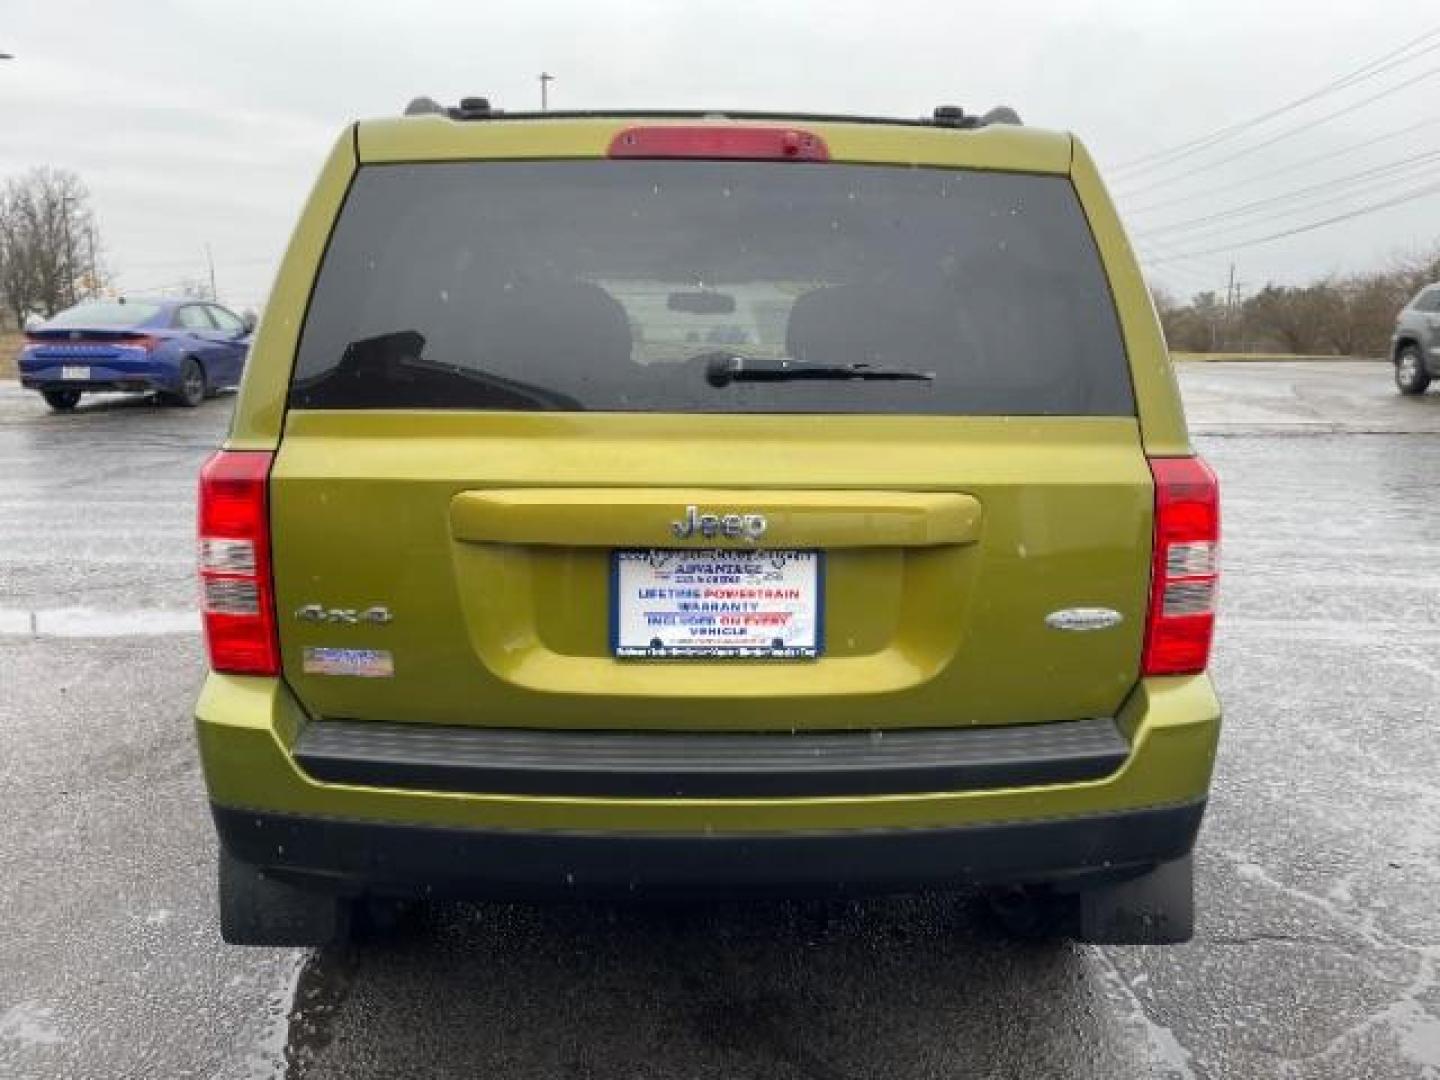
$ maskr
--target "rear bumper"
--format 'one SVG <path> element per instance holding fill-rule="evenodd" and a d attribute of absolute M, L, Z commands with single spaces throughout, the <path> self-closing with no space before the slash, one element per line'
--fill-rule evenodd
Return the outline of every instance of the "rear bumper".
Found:
<path fill-rule="evenodd" d="M 22 388 L 38 391 L 55 391 L 72 390 L 84 393 L 103 392 L 150 392 L 168 389 L 173 384 L 160 378 L 127 376 L 123 378 L 81 381 L 54 379 L 22 378 L 21 382 Z"/>
<path fill-rule="evenodd" d="M 667 799 L 706 799 L 881 796 L 1040 785 L 1105 777 L 1124 764 L 1130 748 L 1113 720 L 1099 719 L 1011 727 L 779 733 L 559 731 L 385 723 L 372 721 L 317 721 L 306 724 L 291 752 L 302 769 L 317 780 L 385 788 L 491 794 Z"/>
<path fill-rule="evenodd" d="M 992 777 L 963 790 L 797 795 L 528 794 L 377 786 L 374 780 L 323 780 L 305 770 L 295 756 L 309 719 L 280 679 L 209 675 L 196 710 L 202 764 L 224 843 L 243 861 L 292 872 L 401 887 L 455 885 L 469 892 L 520 891 L 526 882 L 543 890 L 571 875 L 601 889 L 618 880 L 687 887 L 693 883 L 732 882 L 744 888 L 849 882 L 868 889 L 963 881 L 1040 880 L 1175 857 L 1190 849 L 1207 793 L 1220 726 L 1220 707 L 1206 676 L 1146 680 L 1137 687 L 1114 720 L 1129 749 L 1123 761 L 1105 775 L 1033 784 Z"/>
<path fill-rule="evenodd" d="M 829 833 L 700 835 L 498 831 L 320 819 L 213 807 L 221 843 L 241 861 L 338 892 L 540 899 L 605 896 L 845 895 L 1000 883 L 1097 880 L 1183 856 L 1193 847 L 1204 809 L 1203 801 L 1073 818 L 911 830 L 855 830 Z"/>
<path fill-rule="evenodd" d="M 22 388 L 40 391 L 74 390 L 84 392 L 119 391 L 150 391 L 175 388 L 178 376 L 176 366 L 150 359 L 126 359 L 107 362 L 99 362 L 81 358 L 70 361 L 43 359 L 29 359 L 22 356 L 18 366 Z M 90 377 L 82 380 L 64 378 L 64 366 L 82 366 L 88 368 Z"/>

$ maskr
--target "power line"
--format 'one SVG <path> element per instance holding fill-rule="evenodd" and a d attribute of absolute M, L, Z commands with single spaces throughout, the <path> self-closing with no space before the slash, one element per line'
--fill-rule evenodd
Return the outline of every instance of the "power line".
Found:
<path fill-rule="evenodd" d="M 156 268 L 181 267 L 196 265 L 203 261 L 203 257 L 191 257 L 182 259 L 162 260 L 143 260 L 139 262 L 124 261 L 128 267 Z M 279 256 L 256 256 L 244 258 L 224 260 L 224 266 L 245 266 L 279 262 Z"/>
<path fill-rule="evenodd" d="M 1142 262 L 1149 258 L 1149 248 L 1159 252 L 1161 256 L 1176 257 L 1178 249 L 1173 241 L 1163 241 L 1152 238 L 1133 238 L 1137 250 L 1142 254 Z M 1226 272 L 1225 264 L 1205 259 L 1188 259 L 1183 260 L 1202 270 L 1207 274 L 1219 275 Z"/>
<path fill-rule="evenodd" d="M 1181 279 L 1185 279 L 1182 283 L 1184 288 L 1197 291 L 1216 291 L 1220 288 L 1212 276 L 1172 266 L 1163 266 L 1155 268 L 1154 274 L 1147 273 L 1146 277 L 1156 277 L 1163 275 L 1173 281 L 1172 275 L 1178 274 Z M 1150 269 L 1147 263 L 1145 268 Z"/>
<path fill-rule="evenodd" d="M 1144 172 L 1201 150 L 1320 98 L 1357 84 L 1416 59 L 1440 47 L 1439 42 L 1402 57 L 1417 45 L 1440 34 L 1440 27 L 1435 27 L 1378 58 L 1306 95 L 1251 118 L 1231 125 L 1167 150 L 1157 151 L 1117 166 L 1116 172 Z"/>
<path fill-rule="evenodd" d="M 1175 264 L 1169 264 L 1143 258 L 1141 262 L 1143 275 L 1148 281 L 1161 277 L 1173 282 L 1178 281 L 1183 288 L 1199 291 L 1212 291 L 1218 288 L 1217 281 L 1221 280 L 1221 275 L 1213 275 L 1183 268 Z"/>
<path fill-rule="evenodd" d="M 1237 224 L 1227 225 L 1195 235 L 1174 239 L 1171 243 L 1191 245 L 1216 241 L 1254 227 L 1261 223 L 1253 222 L 1249 224 Z M 1357 192 L 1348 192 L 1331 198 L 1309 202 L 1305 205 L 1291 209 L 1271 211 L 1270 216 L 1274 218 L 1294 217 L 1313 213 L 1322 208 L 1356 198 Z M 1392 188 L 1398 183 L 1412 183 L 1418 178 L 1414 175 L 1404 175 L 1381 181 L 1375 185 L 1375 189 L 1363 193 L 1372 196 L 1383 194 L 1380 189 Z"/>
<path fill-rule="evenodd" d="M 1216 282 L 1224 277 L 1227 267 L 1201 259 L 1175 258 L 1173 249 L 1158 249 L 1159 255 L 1141 246 L 1136 248 L 1146 279 L 1161 275 L 1174 280 L 1175 274 L 1184 280 L 1184 287 L 1194 292 L 1203 291 L 1217 291 L 1219 287 Z M 1172 257 L 1167 261 L 1167 255 Z"/>
<path fill-rule="evenodd" d="M 1167 269 L 1177 270 L 1208 282 L 1224 274 L 1224 268 L 1208 261 L 1192 259 L 1173 249 L 1151 249 L 1147 247 L 1137 247 L 1137 255 L 1142 265 L 1165 265 Z"/>
<path fill-rule="evenodd" d="M 1365 64 L 1346 75 L 1334 80 L 1307 94 L 1246 120 L 1235 123 L 1179 145 L 1147 154 L 1116 166 L 1114 173 L 1142 173 L 1199 152 L 1242 132 L 1318 99 L 1372 78 L 1440 47 L 1440 43 L 1426 47 L 1411 55 L 1396 59 L 1423 42 L 1440 35 L 1440 27 L 1435 27 L 1421 34 L 1388 53 Z"/>
<path fill-rule="evenodd" d="M 1318 118 L 1287 129 L 1267 139 L 1243 148 L 1227 156 L 1194 166 L 1187 175 L 1210 170 L 1252 154 L 1303 132 L 1307 132 L 1325 123 L 1399 92 L 1440 73 L 1440 67 L 1436 67 L 1360 101 L 1333 111 Z M 1141 187 L 1120 193 L 1119 198 L 1126 198 L 1174 183 L 1181 178 L 1172 176 L 1159 179 Z"/>
<path fill-rule="evenodd" d="M 1182 291 L 1192 296 L 1202 292 L 1219 292 L 1224 286 L 1215 277 L 1187 271 L 1180 271 L 1178 278 L 1175 266 L 1151 266 L 1147 263 L 1144 267 L 1144 276 L 1148 282 L 1156 284 L 1163 283 L 1174 286 L 1177 291 Z"/>
<path fill-rule="evenodd" d="M 1158 234 L 1190 231 L 1199 226 L 1238 217 L 1246 217 L 1279 203 L 1290 203 L 1307 195 L 1316 194 L 1361 183 L 1368 187 L 1378 177 L 1388 173 L 1414 171 L 1417 166 L 1426 166 L 1440 158 L 1440 150 L 1432 150 L 1318 183 L 1294 189 L 1272 196 L 1206 215 L 1138 231 L 1137 236 L 1148 237 Z M 1411 177 L 1402 175 L 1387 182 Z M 1301 205 L 1300 210 L 1310 209 Z"/>
<path fill-rule="evenodd" d="M 164 268 L 176 266 L 187 266 L 195 264 L 197 260 L 193 257 L 180 259 L 158 260 L 143 260 L 135 263 L 129 260 L 123 260 L 126 266 L 133 269 L 137 267 L 149 269 L 154 268 Z"/>
<path fill-rule="evenodd" d="M 1315 222 L 1263 236 L 1222 246 L 1184 253 L 1175 256 L 1153 260 L 1156 264 L 1165 263 L 1169 261 L 1230 252 L 1267 243 L 1312 231 L 1420 199 L 1431 194 L 1440 193 L 1440 183 L 1434 183 L 1401 194 L 1392 198 Z"/>
<path fill-rule="evenodd" d="M 1409 133 L 1440 121 L 1440 116 L 1433 116 L 1400 129 L 1335 150 L 1304 159 L 1282 168 L 1250 177 L 1235 183 L 1205 189 L 1199 192 L 1173 197 L 1154 203 L 1125 209 L 1127 216 L 1135 216 L 1148 213 L 1239 189 L 1316 164 L 1329 162 L 1336 158 L 1348 155 L 1377 144 Z"/>
<path fill-rule="evenodd" d="M 1140 263 L 1145 264 L 1169 257 L 1173 258 L 1180 253 L 1172 249 L 1160 249 L 1137 245 L 1135 250 Z M 1209 277 L 1213 276 L 1212 263 L 1180 259 L 1176 262 L 1182 265 L 1177 267 L 1197 276 Z"/>
<path fill-rule="evenodd" d="M 117 292 L 125 295 L 154 292 L 162 292 L 169 289 L 185 288 L 203 284 L 202 276 L 198 274 L 192 277 L 168 282 L 138 286 L 114 287 Z"/>

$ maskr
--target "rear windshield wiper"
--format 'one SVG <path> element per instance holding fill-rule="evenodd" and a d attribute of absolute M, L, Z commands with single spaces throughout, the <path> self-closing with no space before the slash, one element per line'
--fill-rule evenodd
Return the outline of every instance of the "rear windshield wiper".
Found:
<path fill-rule="evenodd" d="M 935 373 L 866 363 L 820 363 L 803 361 L 788 357 L 772 358 L 755 358 L 722 351 L 691 357 L 692 361 L 706 360 L 706 380 L 713 386 L 722 387 L 734 382 L 772 382 L 798 380 L 839 380 L 934 381 Z"/>
<path fill-rule="evenodd" d="M 294 380 L 290 402 L 300 408 L 387 408 L 403 403 L 403 407 L 578 411 L 584 408 L 575 398 L 542 386 L 512 379 L 468 366 L 436 362 L 425 358 L 426 336 L 415 330 L 401 330 L 347 343 L 339 363 L 316 376 Z"/>

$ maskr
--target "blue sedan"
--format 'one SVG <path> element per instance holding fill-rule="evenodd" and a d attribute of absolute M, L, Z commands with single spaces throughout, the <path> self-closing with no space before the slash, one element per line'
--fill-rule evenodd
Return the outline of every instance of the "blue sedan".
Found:
<path fill-rule="evenodd" d="M 196 300 L 123 300 L 87 302 L 61 312 L 43 324 L 28 330 L 18 362 L 22 386 L 39 391 L 55 411 L 73 410 L 84 392 L 107 391 L 158 392 L 169 402 L 191 408 L 219 390 L 239 384 L 253 331 L 253 318 L 242 319 L 218 304 Z"/>

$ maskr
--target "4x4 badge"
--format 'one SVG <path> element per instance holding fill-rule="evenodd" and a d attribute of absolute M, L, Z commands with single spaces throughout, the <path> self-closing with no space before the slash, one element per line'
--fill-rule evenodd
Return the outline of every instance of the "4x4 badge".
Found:
<path fill-rule="evenodd" d="M 393 615 L 387 607 L 377 605 L 362 609 L 327 608 L 319 604 L 307 604 L 297 609 L 293 614 L 296 619 L 304 622 L 351 625 L 363 623 L 378 625 L 389 624 L 393 619 Z"/>

